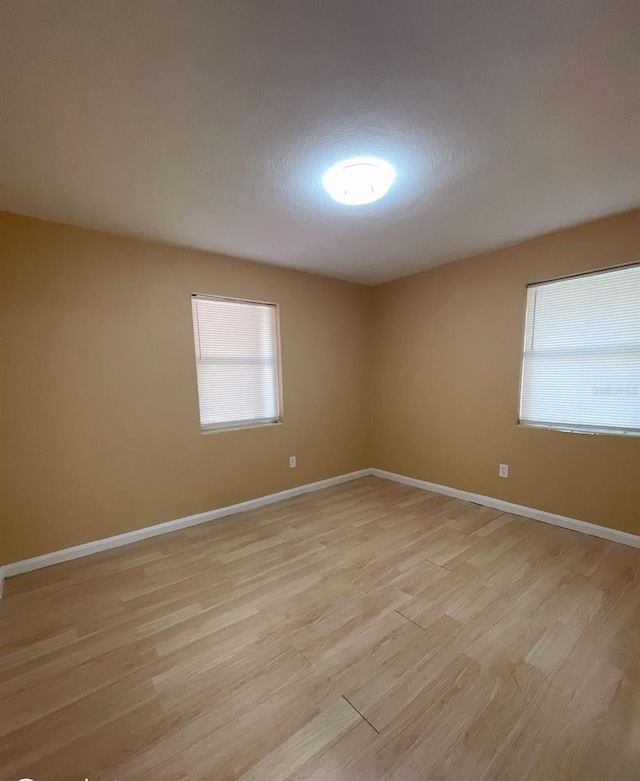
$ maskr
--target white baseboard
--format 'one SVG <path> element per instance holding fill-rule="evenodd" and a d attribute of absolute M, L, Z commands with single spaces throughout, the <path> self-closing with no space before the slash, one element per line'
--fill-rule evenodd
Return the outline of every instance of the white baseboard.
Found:
<path fill-rule="evenodd" d="M 0 568 L 0 600 L 2 596 L 4 578 L 10 577 L 132 543 L 149 538 L 197 525 L 283 500 L 371 475 L 429 491 L 476 503 L 505 512 L 529 518 L 630 546 L 640 549 L 640 536 L 489 497 L 374 468 L 352 472 L 217 509 L 189 516 L 32 558 L 8 564 Z"/>
<path fill-rule="evenodd" d="M 370 468 L 353 472 L 318 481 L 232 505 L 166 522 L 87 543 L 24 560 L 10 563 L 0 568 L 0 599 L 4 578 L 26 573 L 35 570 L 125 545 L 142 540 L 197 525 L 290 498 L 329 487 L 370 475 Z"/>
<path fill-rule="evenodd" d="M 576 531 L 640 549 L 640 536 L 601 526 L 536 509 L 481 495 L 374 468 L 369 470 L 372 475 L 429 491 L 480 504 L 504 512 L 529 518 Z"/>

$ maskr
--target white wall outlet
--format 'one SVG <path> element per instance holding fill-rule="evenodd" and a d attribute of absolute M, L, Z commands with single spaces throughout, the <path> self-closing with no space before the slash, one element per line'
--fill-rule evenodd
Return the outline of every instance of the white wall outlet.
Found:
<path fill-rule="evenodd" d="M 297 465 L 297 457 L 295 456 L 290 456 L 289 459 L 289 467 L 294 469 Z"/>
<path fill-rule="evenodd" d="M 509 466 L 505 464 L 500 464 L 499 467 L 499 477 L 502 478 L 508 478 L 509 476 Z"/>

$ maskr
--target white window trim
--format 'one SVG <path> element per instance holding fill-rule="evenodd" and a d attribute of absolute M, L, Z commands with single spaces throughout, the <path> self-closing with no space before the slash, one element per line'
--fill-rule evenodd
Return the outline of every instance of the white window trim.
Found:
<path fill-rule="evenodd" d="M 244 419 L 210 424 L 203 424 L 200 408 L 200 389 L 197 376 L 197 370 L 198 364 L 207 360 L 197 357 L 198 346 L 194 344 L 196 352 L 195 366 L 196 370 L 196 389 L 198 401 L 198 414 L 200 422 L 200 431 L 203 435 L 247 429 L 269 427 L 283 425 L 283 407 L 281 349 L 280 338 L 280 316 L 278 303 L 226 296 L 197 293 L 191 293 L 192 307 L 194 299 L 208 300 L 253 305 L 273 308 L 275 332 L 274 336 L 275 344 L 275 372 L 276 416 L 272 417 Z M 194 343 L 197 338 L 195 328 L 193 332 Z"/>
<path fill-rule="evenodd" d="M 525 364 L 527 352 L 527 336 L 528 296 L 530 290 L 568 280 L 586 277 L 593 277 L 598 275 L 640 267 L 640 263 L 632 263 L 619 266 L 582 273 L 534 283 L 527 285 L 527 297 L 525 301 L 525 320 L 523 324 L 523 343 L 521 358 L 518 415 L 518 426 L 525 428 L 557 431 L 564 433 L 634 437 L 640 437 L 640 429 L 623 427 L 590 425 L 583 425 L 575 423 L 561 423 L 527 419 L 522 416 L 525 375 Z M 618 348 L 621 352 L 628 348 Z M 637 401 L 640 405 L 640 394 Z"/>

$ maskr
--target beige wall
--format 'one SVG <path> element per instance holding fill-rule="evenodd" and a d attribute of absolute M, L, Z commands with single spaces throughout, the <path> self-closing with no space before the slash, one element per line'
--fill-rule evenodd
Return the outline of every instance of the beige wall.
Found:
<path fill-rule="evenodd" d="M 640 439 L 570 434 L 516 426 L 526 283 L 640 260 L 640 210 L 430 270 L 372 289 L 261 264 L 98 233 L 12 215 L 0 215 L 0 564 L 25 558 L 207 510 L 369 466 L 387 470 L 640 534 Z M 285 422 L 278 426 L 200 434 L 189 295 L 194 291 L 272 301 L 280 305 Z M 496 477 L 499 462 L 511 465 L 509 480 Z M 287 468 L 290 454 L 298 455 L 298 469 Z"/>
<path fill-rule="evenodd" d="M 561 276 L 640 260 L 640 210 L 533 240 L 510 248 L 438 267 L 379 287 L 374 292 L 372 443 L 373 466 L 640 535 L 640 438 L 572 434 L 519 427 L 517 417 L 526 284 Z M 499 463 L 508 463 L 512 472 L 508 481 L 497 477 Z"/>
<path fill-rule="evenodd" d="M 0 216 L 0 449 L 0 564 L 21 559 L 211 509 L 368 466 L 367 446 L 367 409 L 368 289 L 352 284 L 207 253 L 163 246 L 6 214 Z M 197 292 L 275 301 L 280 307 L 284 413 L 283 425 L 206 434 L 200 432 L 189 293 Z M 289 470 L 288 455 L 298 455 L 298 469 Z"/>

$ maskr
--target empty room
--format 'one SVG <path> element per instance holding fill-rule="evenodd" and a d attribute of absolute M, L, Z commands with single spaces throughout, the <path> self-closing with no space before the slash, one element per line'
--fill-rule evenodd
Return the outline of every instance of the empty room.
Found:
<path fill-rule="evenodd" d="M 640 781 L 640 4 L 623 1 L 410 0 L 394 3 L 356 0 L 1 0 L 0 10 L 0 781 Z"/>

